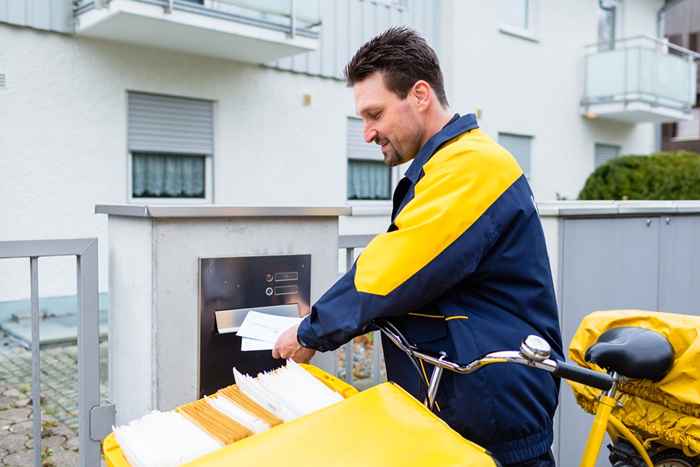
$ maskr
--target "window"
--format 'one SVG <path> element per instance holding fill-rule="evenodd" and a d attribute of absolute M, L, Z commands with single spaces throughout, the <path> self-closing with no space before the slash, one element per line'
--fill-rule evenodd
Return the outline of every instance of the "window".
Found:
<path fill-rule="evenodd" d="M 211 172 L 213 152 L 213 103 L 209 101 L 130 92 L 128 96 L 128 146 L 130 154 L 130 198 L 136 200 L 178 199 L 205 202 L 211 202 Z"/>
<path fill-rule="evenodd" d="M 595 143 L 595 168 L 597 168 L 611 160 L 619 156 L 621 151 L 621 147 L 616 145 Z"/>
<path fill-rule="evenodd" d="M 391 173 L 390 168 L 380 161 L 371 161 L 348 159 L 348 200 L 391 200 Z"/>
<path fill-rule="evenodd" d="M 350 116 L 347 120 L 346 151 L 348 160 L 347 173 L 347 200 L 390 200 L 392 189 L 392 173 L 390 168 L 383 163 L 383 156 L 378 146 L 374 144 L 369 144 L 364 141 L 362 120 Z"/>
<path fill-rule="evenodd" d="M 132 152 L 132 198 L 205 198 L 205 165 L 206 156 L 184 155 L 157 153 Z"/>
<path fill-rule="evenodd" d="M 521 167 L 526 177 L 530 180 L 531 174 L 531 162 L 532 144 L 533 136 L 521 135 L 506 133 L 498 133 L 498 140 L 499 144 L 509 151 L 514 156 Z"/>
<path fill-rule="evenodd" d="M 602 7 L 599 3 L 598 14 L 598 47 L 599 51 L 612 50 L 615 48 L 616 29 L 617 7 L 616 2 L 607 1 L 603 1 Z"/>
<path fill-rule="evenodd" d="M 536 41 L 535 21 L 536 15 L 537 0 L 498 0 L 500 23 L 500 31 L 507 34 L 516 36 L 530 40 Z"/>

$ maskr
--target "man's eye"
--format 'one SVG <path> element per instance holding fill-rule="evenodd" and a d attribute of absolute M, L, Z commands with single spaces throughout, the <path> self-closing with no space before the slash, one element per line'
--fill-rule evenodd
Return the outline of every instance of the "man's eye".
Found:
<path fill-rule="evenodd" d="M 380 118 L 381 118 L 382 113 L 380 112 L 378 112 L 372 115 L 371 116 L 372 119 L 377 120 Z"/>

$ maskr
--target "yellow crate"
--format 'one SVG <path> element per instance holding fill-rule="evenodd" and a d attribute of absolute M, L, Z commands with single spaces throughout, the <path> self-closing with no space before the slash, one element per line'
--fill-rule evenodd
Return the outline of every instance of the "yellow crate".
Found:
<path fill-rule="evenodd" d="M 357 389 L 343 381 L 331 375 L 318 367 L 308 364 L 300 364 L 303 367 L 327 386 L 340 394 L 346 398 L 358 393 Z M 130 465 L 124 456 L 112 432 L 103 440 L 102 447 L 103 454 L 107 467 L 130 467 Z"/>
<path fill-rule="evenodd" d="M 316 377 L 345 396 L 345 400 L 309 415 L 284 423 L 264 432 L 225 446 L 190 463 L 186 467 L 221 467 L 240 466 L 275 467 L 283 466 L 332 467 L 361 465 L 365 467 L 495 467 L 496 463 L 484 449 L 465 439 L 400 387 L 392 383 L 381 384 L 360 393 L 343 382 L 314 367 L 307 367 Z M 108 467 L 129 467 L 111 435 L 105 440 L 104 451 Z"/>

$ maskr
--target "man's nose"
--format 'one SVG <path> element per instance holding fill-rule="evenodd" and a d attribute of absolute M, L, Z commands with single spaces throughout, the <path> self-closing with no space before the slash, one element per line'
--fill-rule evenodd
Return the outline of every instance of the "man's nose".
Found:
<path fill-rule="evenodd" d="M 364 138 L 367 143 L 371 143 L 376 139 L 378 132 L 374 129 L 366 128 L 364 132 Z"/>

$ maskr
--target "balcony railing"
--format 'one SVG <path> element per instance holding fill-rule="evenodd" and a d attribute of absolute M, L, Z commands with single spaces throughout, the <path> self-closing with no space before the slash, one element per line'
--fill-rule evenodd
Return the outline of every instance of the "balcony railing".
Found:
<path fill-rule="evenodd" d="M 588 46 L 585 61 L 585 88 L 581 106 L 582 113 L 590 118 L 600 117 L 633 122 L 652 122 L 675 121 L 689 118 L 696 98 L 696 77 L 697 71 L 695 61 L 700 55 L 689 50 L 649 36 L 636 36 L 629 38 L 617 40 L 612 48 L 607 44 L 595 44 Z"/>
<path fill-rule="evenodd" d="M 320 0 L 77 0 L 75 4 L 76 34 L 154 47 L 257 63 L 262 63 L 317 49 L 320 32 Z"/>

